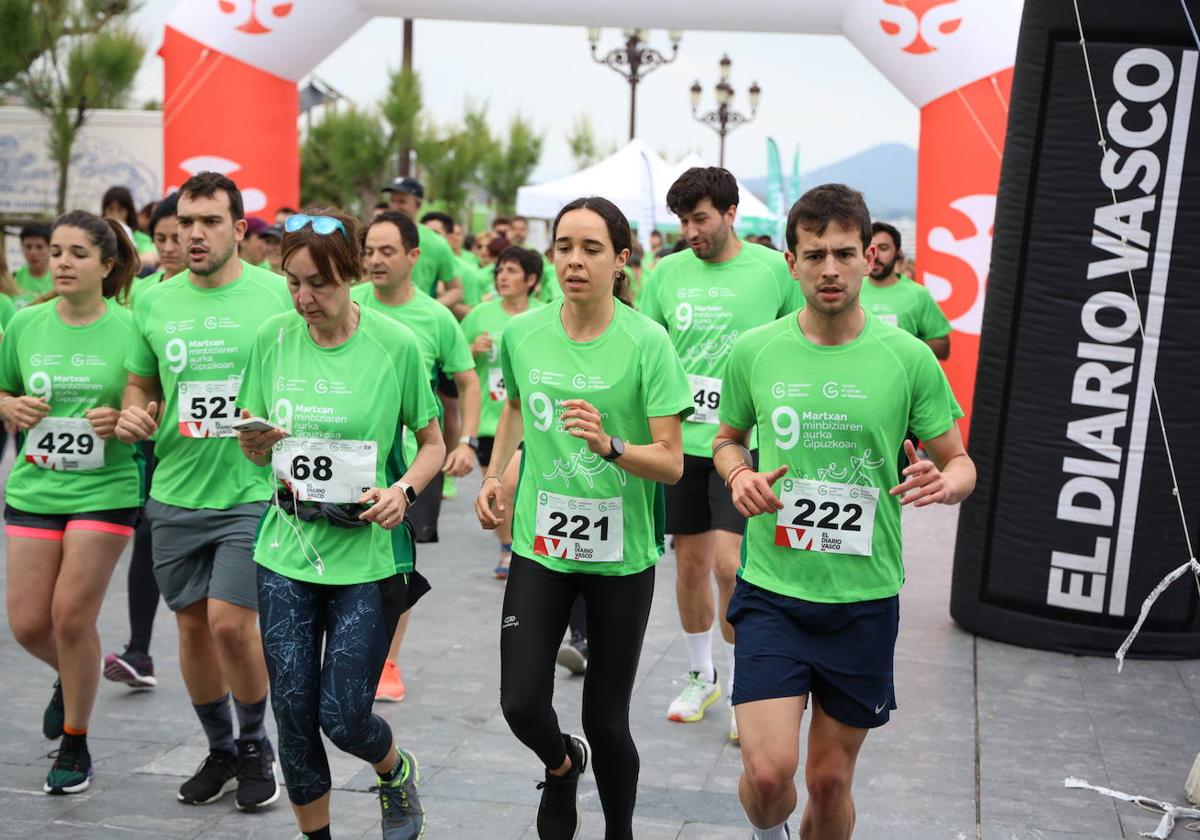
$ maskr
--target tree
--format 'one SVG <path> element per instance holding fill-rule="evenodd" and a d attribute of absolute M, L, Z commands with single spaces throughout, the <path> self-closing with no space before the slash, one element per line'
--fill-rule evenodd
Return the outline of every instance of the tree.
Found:
<path fill-rule="evenodd" d="M 305 138 L 301 148 L 301 196 L 304 204 L 332 204 L 349 210 L 355 207 L 363 218 L 375 204 L 380 184 L 386 179 L 391 159 L 391 147 L 383 124 L 378 116 L 370 111 L 352 107 L 328 113 L 315 125 Z"/>
<path fill-rule="evenodd" d="M 69 0 L 0 0 L 0 88 L 11 84 L 64 35 L 84 35 L 97 33 L 132 10 L 134 5 L 128 0 L 85 0 L 81 3 L 74 3 Z"/>
<path fill-rule="evenodd" d="M 488 125 L 486 106 L 476 106 L 469 102 L 465 105 L 462 126 L 439 127 L 432 123 L 424 127 L 415 143 L 418 164 L 422 172 L 428 197 L 443 204 L 447 214 L 456 219 L 461 219 L 462 212 L 470 196 L 470 189 L 478 180 L 481 167 L 493 152 L 495 144 Z"/>
<path fill-rule="evenodd" d="M 423 103 L 419 74 L 410 69 L 401 69 L 391 72 L 387 94 L 381 104 L 381 110 L 391 130 L 388 140 L 393 151 L 398 155 L 397 168 L 401 172 L 404 168 L 404 163 L 398 159 L 413 148 L 418 137 L 419 119 Z"/>
<path fill-rule="evenodd" d="M 537 133 L 531 122 L 518 113 L 509 121 L 507 141 L 495 143 L 483 165 L 482 184 L 496 201 L 498 212 L 511 213 L 515 207 L 517 192 L 520 187 L 528 183 L 530 176 L 540 160 L 545 135 Z"/>
<path fill-rule="evenodd" d="M 57 211 L 65 212 L 71 153 L 79 133 L 94 109 L 122 107 L 142 61 L 145 49 L 137 36 L 119 21 L 98 32 L 91 32 L 88 16 L 103 7 L 123 5 L 101 0 L 83 0 L 75 3 L 53 2 L 32 4 L 55 8 L 68 7 L 60 20 L 42 19 L 37 26 L 46 28 L 47 47 L 36 60 L 16 77 L 16 87 L 29 105 L 47 117 L 50 122 L 48 140 L 51 156 L 58 169 Z"/>
<path fill-rule="evenodd" d="M 574 167 L 578 170 L 592 165 L 615 151 L 616 145 L 610 141 L 606 147 L 602 147 L 596 136 L 595 130 L 590 117 L 587 113 L 577 115 L 567 136 L 568 146 L 573 159 Z"/>

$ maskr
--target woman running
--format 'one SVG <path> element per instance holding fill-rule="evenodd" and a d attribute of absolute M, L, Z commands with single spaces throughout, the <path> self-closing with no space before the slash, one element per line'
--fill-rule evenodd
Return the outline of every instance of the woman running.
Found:
<path fill-rule="evenodd" d="M 266 418 L 279 429 L 238 432 L 242 451 L 254 464 L 271 464 L 278 481 L 276 499 L 262 522 L 256 546 L 260 624 L 279 736 L 279 758 L 300 831 L 313 840 L 329 838 L 331 777 L 321 731 L 339 748 L 371 763 L 378 773 L 385 840 L 415 840 L 423 831 L 424 815 L 417 796 L 418 767 L 414 755 L 398 747 L 385 720 L 371 713 L 377 685 L 398 618 L 422 591 L 420 576 L 413 574 L 413 541 L 403 516 L 419 490 L 441 472 L 444 450 L 435 401 L 414 334 L 407 328 L 350 300 L 350 285 L 361 271 L 358 230 L 354 220 L 334 210 L 289 216 L 282 242 L 282 263 L 296 311 L 266 320 L 253 346 L 238 397 L 245 417 Z M 400 435 L 404 426 L 414 431 L 420 448 L 407 470 L 401 456 Z"/>
<path fill-rule="evenodd" d="M 485 529 L 498 528 L 504 517 L 501 476 L 523 438 L 524 451 L 513 521 L 512 560 L 504 599 L 501 628 L 501 707 L 511 730 L 546 766 L 537 823 L 542 840 L 575 838 L 579 827 L 576 793 L 578 778 L 588 765 L 589 746 L 582 738 L 562 734 L 551 701 L 556 656 L 577 594 L 586 604 L 590 660 L 583 690 L 583 729 L 595 750 L 595 774 L 609 840 L 630 839 L 640 761 L 629 730 L 628 710 L 653 592 L 654 568 L 663 550 L 662 482 L 677 482 L 683 469 L 681 421 L 694 407 L 682 366 L 661 327 L 620 302 L 632 240 L 628 222 L 616 205 L 596 196 L 567 203 L 554 221 L 552 243 L 563 299 L 513 319 L 506 327 L 500 355 L 508 394 L 494 442 L 491 463 L 476 501 L 476 513 Z"/>
<path fill-rule="evenodd" d="M 62 215 L 52 227 L 50 253 L 54 298 L 17 312 L 0 342 L 0 418 L 23 432 L 24 445 L 6 485 L 7 601 L 9 623 L 19 644 L 58 673 L 54 694 L 42 720 L 45 737 L 62 741 L 42 790 L 52 794 L 80 793 L 88 788 L 93 771 L 86 736 L 100 676 L 100 644 L 96 623 L 104 594 L 119 557 L 133 533 L 141 502 L 141 479 L 134 448 L 113 438 L 125 382 L 124 355 L 134 336 L 131 315 L 114 300 L 125 294 L 138 265 L 138 257 L 120 224 L 79 210 Z"/>

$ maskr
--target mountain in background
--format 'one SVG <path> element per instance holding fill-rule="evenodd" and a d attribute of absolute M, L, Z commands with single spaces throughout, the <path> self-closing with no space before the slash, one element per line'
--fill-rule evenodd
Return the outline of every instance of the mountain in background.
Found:
<path fill-rule="evenodd" d="M 801 172 L 801 191 L 823 183 L 845 183 L 863 192 L 873 216 L 886 219 L 915 218 L 917 171 L 917 152 L 911 147 L 896 143 L 879 145 L 845 159 L 809 172 Z M 766 176 L 740 179 L 742 183 L 760 198 L 766 197 Z M 790 167 L 791 149 L 780 148 L 786 167 Z M 803 147 L 800 160 L 803 166 Z"/>

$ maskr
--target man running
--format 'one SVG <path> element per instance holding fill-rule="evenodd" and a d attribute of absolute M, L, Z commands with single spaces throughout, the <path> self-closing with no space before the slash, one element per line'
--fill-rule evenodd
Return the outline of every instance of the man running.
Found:
<path fill-rule="evenodd" d="M 426 225 L 417 225 L 423 259 L 418 267 L 414 268 L 412 280 L 416 287 L 450 308 L 462 300 L 463 287 L 451 247 L 447 241 Z M 396 177 L 392 183 L 383 187 L 381 191 L 388 194 L 389 210 L 405 215 L 416 223 L 424 200 L 424 188 L 419 180 L 409 177 Z"/>
<path fill-rule="evenodd" d="M 962 415 L 938 362 L 922 342 L 863 311 L 859 298 L 863 277 L 873 258 L 870 215 L 860 192 L 835 183 L 810 190 L 790 209 L 787 226 L 788 264 L 805 297 L 804 309 L 742 335 L 733 349 L 726 368 L 713 458 L 739 512 L 747 517 L 745 557 L 727 617 L 737 631 L 737 674 L 733 696 L 741 737 L 744 767 L 738 790 L 756 840 L 789 838 L 787 820 L 798 800 L 793 780 L 798 766 L 800 728 L 810 692 L 814 697 L 805 771 L 808 799 L 798 830 L 803 838 L 850 838 L 856 817 L 851 790 L 858 752 L 869 730 L 886 723 L 895 704 L 893 658 L 898 626 L 898 594 L 904 579 L 900 521 L 901 505 L 958 504 L 973 491 L 976 469 L 964 450 L 956 419 Z M 909 464 L 899 476 L 894 456 L 910 426 L 923 439 L 932 461 L 920 461 L 911 442 L 905 444 Z M 746 445 L 758 426 L 761 471 L 756 471 Z"/>
<path fill-rule="evenodd" d="M 691 661 L 683 691 L 669 705 L 668 719 L 681 722 L 697 722 L 721 693 L 712 652 L 712 629 L 715 615 L 725 616 L 739 564 L 744 521 L 712 467 L 711 442 L 717 427 L 723 377 L 730 349 L 738 335 L 799 308 L 802 301 L 781 254 L 740 240 L 733 229 L 740 194 L 734 176 L 725 169 L 695 167 L 682 174 L 668 192 L 667 205 L 680 218 L 681 236 L 691 248 L 661 259 L 638 301 L 643 313 L 665 326 L 688 375 L 696 410 L 683 425 L 684 475 L 678 484 L 666 488 L 667 532 L 674 535 L 677 560 L 676 599 Z M 727 663 L 727 687 L 731 692 L 734 678 L 734 631 L 722 617 L 721 628 Z M 711 584 L 715 570 L 720 606 L 714 610 Z M 730 716 L 730 739 L 737 739 L 736 719 Z"/>
<path fill-rule="evenodd" d="M 940 361 L 949 358 L 951 325 L 933 298 L 928 288 L 901 274 L 898 269 L 902 258 L 902 239 L 899 230 L 888 223 L 877 221 L 872 224 L 872 245 L 875 249 L 875 255 L 869 267 L 868 282 L 863 284 L 860 298 L 863 308 L 877 318 L 900 328 L 927 343 Z"/>
<path fill-rule="evenodd" d="M 158 461 L 145 511 L 151 522 L 155 579 L 179 626 L 180 666 L 187 690 L 209 743 L 209 755 L 179 791 L 178 800 L 190 804 L 210 804 L 235 787 L 238 809 L 253 810 L 278 800 L 273 750 L 266 733 L 267 674 L 257 626 L 257 590 L 253 548 L 257 529 L 272 491 L 269 471 L 243 458 L 231 423 L 236 419 L 235 400 L 254 336 L 265 319 L 291 308 L 289 293 L 278 277 L 239 260 L 235 254 L 246 227 L 241 195 L 233 180 L 207 171 L 187 180 L 178 193 L 177 226 L 189 270 L 141 291 L 134 304 L 135 340 L 124 364 L 129 374 L 116 434 L 124 442 L 144 441 L 157 432 L 155 452 Z M 235 743 L 230 703 L 231 693 L 241 735 Z"/>
<path fill-rule="evenodd" d="M 43 223 L 31 223 L 22 227 L 19 234 L 20 243 L 25 265 L 15 271 L 13 277 L 19 293 L 14 298 L 14 303 L 18 309 L 27 305 L 40 296 L 51 291 L 53 287 L 53 280 L 49 265 L 49 256 L 50 226 Z"/>

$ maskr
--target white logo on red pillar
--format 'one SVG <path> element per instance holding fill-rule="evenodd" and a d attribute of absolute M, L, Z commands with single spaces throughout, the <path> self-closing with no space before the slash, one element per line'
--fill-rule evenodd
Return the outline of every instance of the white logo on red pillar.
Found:
<path fill-rule="evenodd" d="M 204 171 L 210 171 L 232 177 L 233 173 L 241 170 L 241 165 L 237 162 L 223 157 L 212 155 L 203 155 L 187 158 L 179 163 L 179 168 L 189 175 L 195 175 Z M 239 184 L 239 189 L 242 195 L 243 203 L 243 208 L 246 213 L 252 213 L 265 209 L 268 203 L 267 196 L 263 190 L 253 187 L 245 187 Z M 168 193 L 178 190 L 178 186 L 172 186 L 167 189 Z"/>
<path fill-rule="evenodd" d="M 259 0 L 249 0 L 249 17 L 236 28 L 239 32 L 254 35 L 271 33 L 271 28 L 267 26 L 260 20 L 257 8 Z M 274 2 L 269 5 L 269 13 L 274 18 L 286 18 L 293 10 L 294 2 Z M 231 0 L 218 0 L 218 5 L 221 12 L 228 15 L 238 14 L 239 4 Z"/>
<path fill-rule="evenodd" d="M 926 240 L 928 247 L 939 254 L 953 258 L 970 271 L 956 271 L 952 280 L 925 269 L 924 280 L 934 298 L 938 301 L 954 329 L 960 332 L 975 335 L 980 334 L 992 244 L 996 194 L 975 194 L 961 197 L 949 203 L 949 207 L 969 222 L 970 234 L 959 238 L 947 227 L 941 226 L 930 229 Z M 963 286 L 969 283 L 974 287 L 966 291 Z"/>
<path fill-rule="evenodd" d="M 958 0 L 883 0 L 884 8 L 880 11 L 885 16 L 880 18 L 879 25 L 886 34 L 896 38 L 904 44 L 902 51 L 916 55 L 928 54 L 938 50 L 949 36 L 958 31 L 962 23 L 962 15 Z"/>

